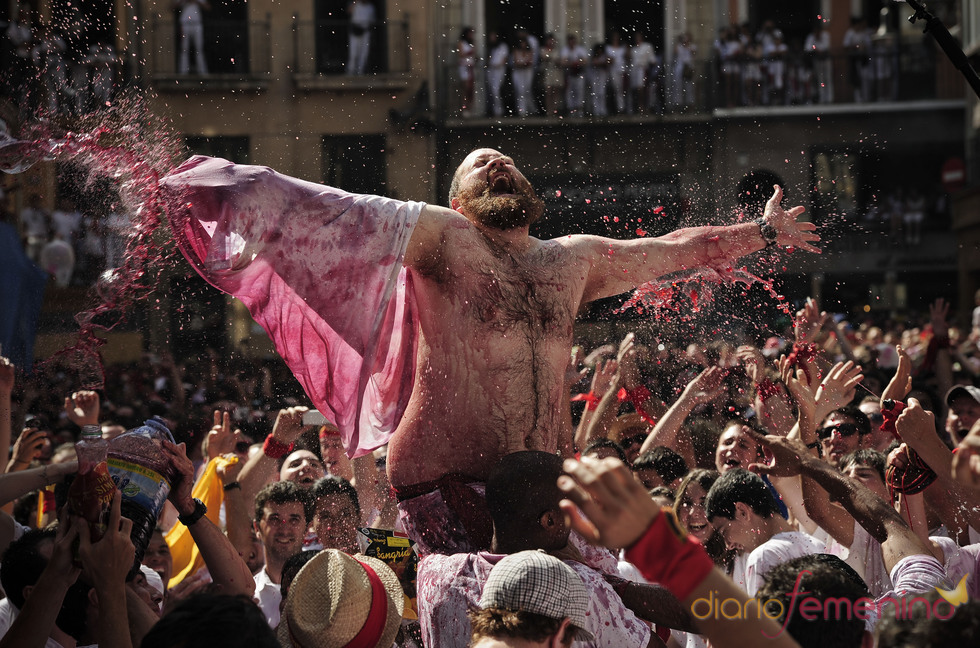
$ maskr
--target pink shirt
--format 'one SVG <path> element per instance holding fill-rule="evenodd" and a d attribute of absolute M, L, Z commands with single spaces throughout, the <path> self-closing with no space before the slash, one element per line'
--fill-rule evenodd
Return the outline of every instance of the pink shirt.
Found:
<path fill-rule="evenodd" d="M 339 427 L 349 456 L 357 457 L 387 443 L 407 405 L 414 379 L 418 321 L 409 275 L 401 264 L 423 204 L 357 194 L 280 175 L 267 167 L 236 165 L 222 159 L 194 156 L 161 181 L 177 246 L 197 272 L 211 284 L 241 300 L 265 331 L 318 410 Z"/>
<path fill-rule="evenodd" d="M 476 609 L 482 592 L 482 588 L 492 568 L 505 555 L 484 553 L 477 554 L 431 555 L 423 558 L 419 565 L 417 583 L 419 615 L 424 645 L 428 648 L 460 648 L 468 646 L 471 638 L 471 628 L 467 615 L 468 609 Z M 600 573 L 578 562 L 565 560 L 567 564 L 581 577 L 589 593 L 589 606 L 586 613 L 587 629 L 596 637 L 594 642 L 573 641 L 575 648 L 589 646 L 615 648 L 630 646 L 647 646 L 650 639 L 650 627 L 631 612 Z"/>

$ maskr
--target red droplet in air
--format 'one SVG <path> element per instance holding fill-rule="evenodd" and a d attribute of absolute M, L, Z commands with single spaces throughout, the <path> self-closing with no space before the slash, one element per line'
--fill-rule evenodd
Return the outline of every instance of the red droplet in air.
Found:
<path fill-rule="evenodd" d="M 791 254 L 795 252 L 796 250 L 795 246 L 790 245 L 792 246 L 787 246 L 785 250 L 787 254 Z"/>
<path fill-rule="evenodd" d="M 619 221 L 619 220 L 618 216 L 613 218 L 613 221 L 618 223 Z"/>
<path fill-rule="evenodd" d="M 637 228 L 636 233 L 637 235 L 642 237 L 647 235 L 647 231 L 640 228 Z"/>
<path fill-rule="evenodd" d="M 653 213 L 655 214 L 659 214 L 663 212 L 664 211 L 664 207 L 662 206 L 658 206 L 653 209 Z"/>
<path fill-rule="evenodd" d="M 561 197 L 561 190 L 556 190 L 555 195 L 556 193 L 556 197 Z"/>

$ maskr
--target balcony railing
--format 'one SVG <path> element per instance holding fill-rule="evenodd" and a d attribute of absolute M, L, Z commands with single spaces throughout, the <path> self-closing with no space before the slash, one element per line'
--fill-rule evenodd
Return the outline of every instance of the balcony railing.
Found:
<path fill-rule="evenodd" d="M 957 100 L 965 97 L 964 82 L 957 70 L 930 46 L 910 45 L 858 57 L 842 52 L 822 57 L 806 57 L 801 54 L 775 59 L 721 61 L 717 59 L 695 61 L 687 73 L 670 62 L 654 65 L 646 74 L 646 85 L 629 91 L 629 71 L 625 74 L 623 109 L 619 109 L 612 82 L 606 81 L 604 102 L 601 91 L 594 87 L 597 76 L 592 69 L 586 70 L 584 100 L 578 110 L 570 111 L 566 101 L 568 77 L 560 88 L 544 88 L 544 75 L 538 70 L 524 103 L 527 116 L 602 118 L 619 115 L 687 113 L 707 113 L 717 109 L 758 108 L 948 99 Z M 456 63 L 451 62 L 443 66 L 440 76 L 439 109 L 443 118 L 482 117 L 520 118 L 519 103 L 511 69 L 506 70 L 500 92 L 503 113 L 495 116 L 485 68 L 477 67 L 474 74 L 475 98 L 468 110 L 463 111 L 463 92 Z"/>
<path fill-rule="evenodd" d="M 192 42 L 183 42 L 178 22 L 171 20 L 154 20 L 145 35 L 147 44 L 146 64 L 150 75 L 155 80 L 186 78 L 204 82 L 258 79 L 265 76 L 270 72 L 271 55 L 270 48 L 270 22 L 268 18 L 263 21 L 204 20 L 203 52 L 204 70 L 199 69 L 197 55 Z"/>
<path fill-rule="evenodd" d="M 294 56 L 296 73 L 302 75 L 345 75 L 348 71 L 350 22 L 346 20 L 296 21 L 294 23 Z M 384 20 L 370 28 L 370 41 L 365 75 L 408 72 L 410 67 L 409 27 L 408 20 Z"/>

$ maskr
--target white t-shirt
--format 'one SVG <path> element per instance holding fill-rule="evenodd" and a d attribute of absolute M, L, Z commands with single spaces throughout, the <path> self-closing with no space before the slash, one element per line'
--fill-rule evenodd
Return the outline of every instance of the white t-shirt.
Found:
<path fill-rule="evenodd" d="M 749 596 L 754 596 L 764 583 L 764 575 L 772 568 L 789 560 L 806 555 L 825 552 L 825 545 L 808 534 L 796 531 L 777 533 L 767 541 L 748 554 L 745 569 L 745 589 Z"/>
<path fill-rule="evenodd" d="M 275 629 L 278 626 L 280 618 L 280 611 L 279 607 L 281 600 L 281 596 L 280 585 L 272 582 L 264 567 L 254 576 L 255 586 L 254 597 L 258 600 L 258 604 L 271 628 Z"/>

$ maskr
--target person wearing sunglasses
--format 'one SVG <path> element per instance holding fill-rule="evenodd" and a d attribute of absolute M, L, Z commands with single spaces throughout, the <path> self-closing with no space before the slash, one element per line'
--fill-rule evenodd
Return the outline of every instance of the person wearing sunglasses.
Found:
<path fill-rule="evenodd" d="M 868 447 L 870 428 L 869 418 L 861 411 L 853 407 L 845 407 L 830 413 L 824 420 L 817 430 L 823 458 L 835 465 L 843 456 L 860 448 Z"/>

